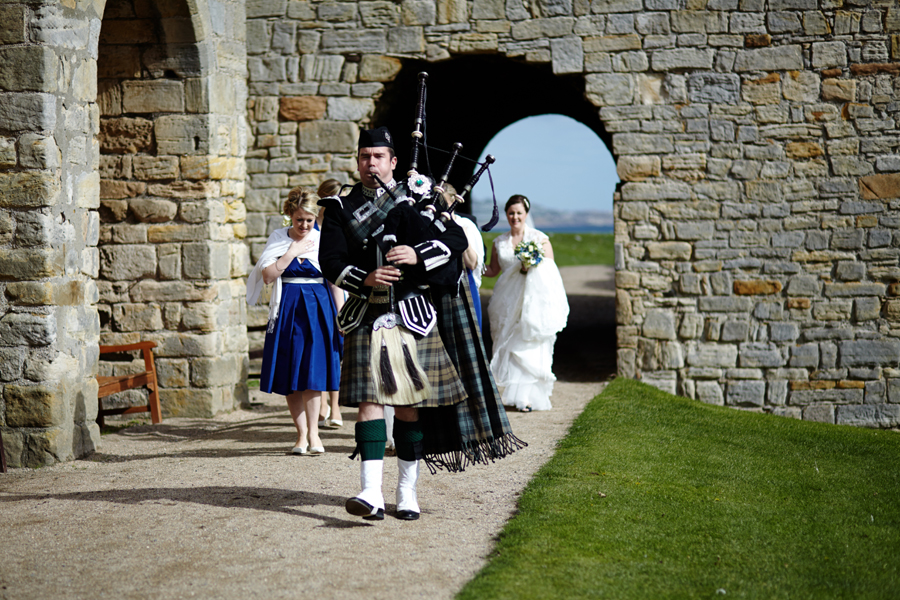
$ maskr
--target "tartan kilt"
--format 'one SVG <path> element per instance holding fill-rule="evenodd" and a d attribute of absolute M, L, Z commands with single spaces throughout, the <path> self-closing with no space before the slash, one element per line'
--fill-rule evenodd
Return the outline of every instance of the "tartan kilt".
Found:
<path fill-rule="evenodd" d="M 390 311 L 388 304 L 368 304 L 361 324 L 345 335 L 344 342 L 344 352 L 341 366 L 340 405 L 350 407 L 358 407 L 361 402 L 384 404 L 376 397 L 370 365 L 370 358 L 372 325 L 376 318 Z M 416 339 L 416 349 L 418 361 L 427 375 L 433 390 L 432 397 L 412 406 L 420 408 L 431 408 L 454 405 L 466 399 L 467 395 L 464 387 L 447 353 L 439 334 L 438 327 L 434 327 L 425 337 L 413 334 Z"/>

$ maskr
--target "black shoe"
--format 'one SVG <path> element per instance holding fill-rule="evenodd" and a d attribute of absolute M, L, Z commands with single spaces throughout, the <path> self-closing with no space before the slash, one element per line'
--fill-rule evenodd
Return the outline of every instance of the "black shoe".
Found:
<path fill-rule="evenodd" d="M 345 504 L 346 511 L 352 515 L 362 517 L 366 520 L 384 520 L 384 510 L 379 507 L 376 511 L 375 507 L 360 498 L 355 497 L 347 500 Z"/>
<path fill-rule="evenodd" d="M 398 510 L 396 516 L 399 520 L 405 520 L 409 521 L 418 520 L 420 516 L 419 512 L 408 510 Z"/>

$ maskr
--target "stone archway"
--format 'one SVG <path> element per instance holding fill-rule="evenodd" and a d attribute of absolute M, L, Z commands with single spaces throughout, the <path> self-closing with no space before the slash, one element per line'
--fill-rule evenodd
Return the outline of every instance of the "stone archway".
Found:
<path fill-rule="evenodd" d="M 585 80 L 581 75 L 555 76 L 550 65 L 522 63 L 499 55 L 458 56 L 438 63 L 423 61 L 406 61 L 394 80 L 386 84 L 384 93 L 377 104 L 371 124 L 387 126 L 398 141 L 398 174 L 402 174 L 408 165 L 409 136 L 415 112 L 418 72 L 429 73 L 427 92 L 427 144 L 436 149 L 430 152 L 432 174 L 438 177 L 446 162 L 446 153 L 455 141 L 465 144 L 449 180 L 460 190 L 476 168 L 475 162 L 492 138 L 509 125 L 528 117 L 546 114 L 561 114 L 574 119 L 592 131 L 610 148 L 612 140 L 600 120 L 598 111 L 585 97 Z M 615 298 L 581 292 L 570 293 L 570 325 L 558 336 L 554 357 L 554 371 L 562 380 L 593 381 L 616 374 Z M 485 343 L 490 351 L 490 323 L 484 320 Z M 478 188 L 482 194 L 489 193 L 489 182 L 484 177 Z M 501 212 L 501 227 L 506 226 L 502 211 L 506 197 L 497 198 Z M 556 175 L 549 170 L 536 174 L 553 180 Z M 560 195 L 566 192 L 566 182 L 558 181 Z M 424 159 L 420 157 L 420 171 L 425 171 Z M 553 94 L 536 92 L 552 88 Z M 459 210 L 466 211 L 470 207 L 463 205 Z"/>

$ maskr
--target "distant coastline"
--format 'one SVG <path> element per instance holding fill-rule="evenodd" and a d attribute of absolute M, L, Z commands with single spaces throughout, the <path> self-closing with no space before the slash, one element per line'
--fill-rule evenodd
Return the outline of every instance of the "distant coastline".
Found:
<path fill-rule="evenodd" d="M 614 220 L 612 212 L 602 211 L 570 211 L 558 210 L 536 205 L 531 212 L 536 228 L 547 233 L 614 233 Z M 490 220 L 493 206 L 491 202 L 475 200 L 472 205 L 473 212 L 479 226 L 483 226 Z M 508 224 L 502 214 L 502 206 L 500 206 L 500 218 L 497 224 L 492 230 L 501 232 L 509 229 Z"/>

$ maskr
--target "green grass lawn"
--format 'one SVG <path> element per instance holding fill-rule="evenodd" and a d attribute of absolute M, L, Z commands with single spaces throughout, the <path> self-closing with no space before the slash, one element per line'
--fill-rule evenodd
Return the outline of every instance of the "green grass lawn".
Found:
<path fill-rule="evenodd" d="M 672 396 L 635 381 L 617 379 L 587 405 L 551 460 L 528 485 L 519 502 L 519 512 L 505 527 L 487 566 L 458 594 L 458 599 L 613 598 L 617 599 L 698 598 L 818 599 L 823 598 L 900 598 L 900 433 L 807 422 L 717 407 Z"/>
<path fill-rule="evenodd" d="M 614 265 L 614 259 L 613 234 L 583 233 L 579 234 L 569 233 L 549 233 L 556 263 L 559 267 L 586 265 Z M 490 261 L 493 241 L 502 232 L 496 233 L 482 233 L 487 252 L 486 261 Z M 496 278 L 484 278 L 481 289 L 493 289 Z"/>

